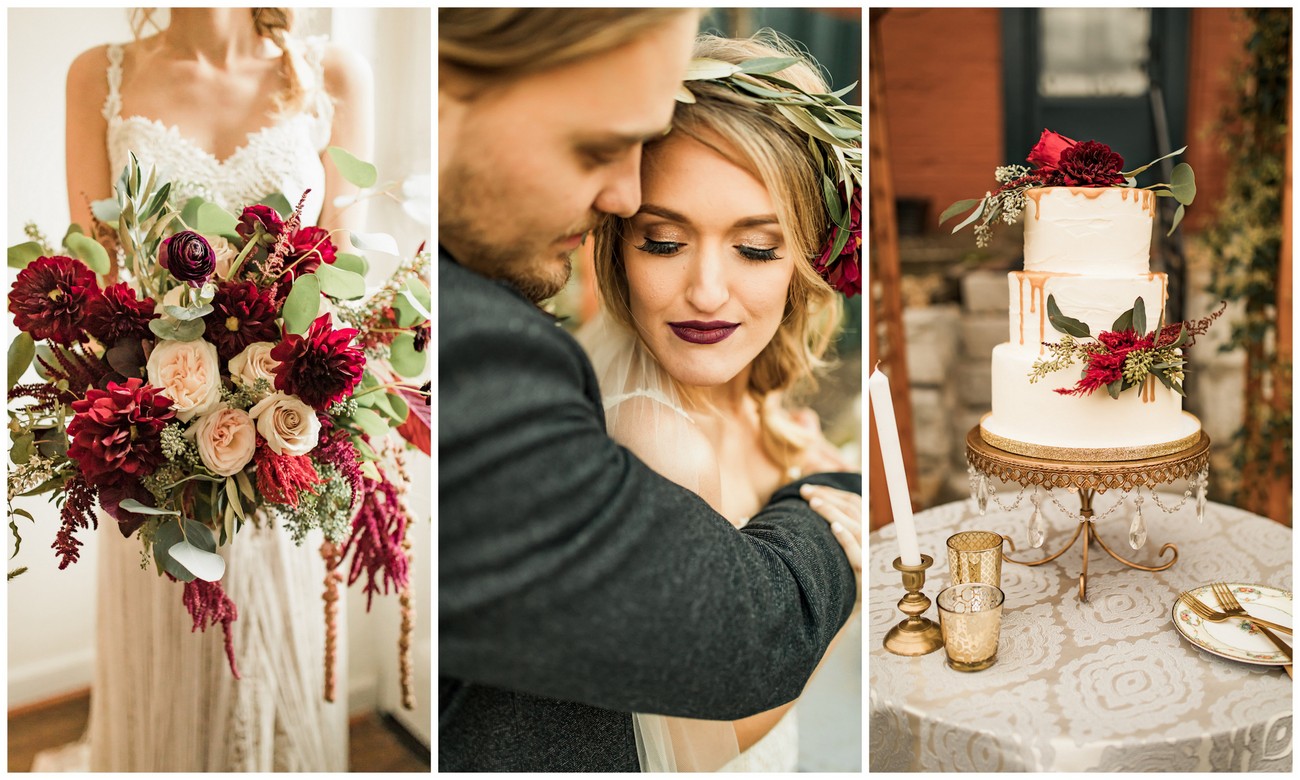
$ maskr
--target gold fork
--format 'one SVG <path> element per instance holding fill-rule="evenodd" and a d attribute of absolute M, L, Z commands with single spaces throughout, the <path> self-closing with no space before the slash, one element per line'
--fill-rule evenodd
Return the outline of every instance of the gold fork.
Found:
<path fill-rule="evenodd" d="M 1203 619 L 1212 622 L 1222 622 L 1233 619 L 1245 619 L 1291 635 L 1293 630 L 1288 627 L 1255 617 L 1244 613 L 1240 614 L 1229 611 L 1222 612 L 1214 610 L 1189 592 L 1182 592 L 1179 598 L 1195 613 Z"/>
<path fill-rule="evenodd" d="M 1238 616 L 1255 624 L 1264 635 L 1277 646 L 1280 651 L 1287 657 L 1289 662 L 1292 658 L 1291 648 L 1281 640 L 1266 627 L 1258 624 L 1249 614 L 1244 611 L 1234 595 L 1224 582 L 1215 582 L 1210 585 L 1216 599 L 1229 614 L 1241 613 Z M 1284 667 L 1289 676 L 1293 673 L 1289 664 Z"/>

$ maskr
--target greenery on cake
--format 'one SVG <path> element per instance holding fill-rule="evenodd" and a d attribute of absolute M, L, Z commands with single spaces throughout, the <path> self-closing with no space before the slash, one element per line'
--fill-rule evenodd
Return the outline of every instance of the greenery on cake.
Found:
<path fill-rule="evenodd" d="M 1179 322 L 1146 331 L 1146 312 L 1142 298 L 1136 298 L 1133 307 L 1120 315 L 1109 330 L 1100 332 L 1094 339 L 1087 324 L 1062 313 L 1053 296 L 1049 295 L 1046 304 L 1047 317 L 1053 328 L 1064 335 L 1057 343 L 1043 342 L 1051 357 L 1037 360 L 1031 368 L 1030 383 L 1035 383 L 1078 362 L 1083 363 L 1081 378 L 1073 387 L 1055 389 L 1061 395 L 1086 396 L 1103 387 L 1112 398 L 1118 399 L 1121 391 L 1144 385 L 1152 376 L 1178 395 L 1185 395 L 1182 386 L 1185 364 L 1182 351 L 1194 344 L 1196 337 L 1205 333 L 1226 308 L 1226 301 L 1211 315 L 1193 322 Z"/>
<path fill-rule="evenodd" d="M 1027 189 L 1048 187 L 1138 188 L 1136 177 L 1157 163 L 1184 153 L 1186 146 L 1130 171 L 1123 171 L 1124 159 L 1108 146 L 1093 140 L 1079 142 L 1045 128 L 1039 140 L 1026 159 L 1033 167 L 1016 164 L 998 167 L 994 176 L 1000 186 L 982 198 L 960 200 L 945 209 L 939 220 L 940 225 L 957 215 L 970 211 L 967 217 L 952 229 L 953 234 L 973 223 L 977 246 L 986 247 L 991 239 L 993 226 L 1000 221 L 1009 225 L 1017 222 L 1024 208 Z M 1156 183 L 1140 188 L 1153 191 L 1156 196 L 1174 198 L 1179 204 L 1171 223 L 1169 234 L 1180 224 L 1185 212 L 1185 207 L 1193 202 L 1196 192 L 1195 176 L 1189 164 L 1181 163 L 1173 168 L 1170 183 Z"/>

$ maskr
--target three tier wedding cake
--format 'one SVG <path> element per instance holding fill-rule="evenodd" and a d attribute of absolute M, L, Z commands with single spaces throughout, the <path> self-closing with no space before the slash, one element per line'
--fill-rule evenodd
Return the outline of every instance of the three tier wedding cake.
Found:
<path fill-rule="evenodd" d="M 1009 274 L 1009 340 L 995 347 L 992 356 L 992 410 L 980 421 L 981 438 L 996 448 L 1031 457 L 1078 461 L 1117 461 L 1156 457 L 1191 447 L 1200 439 L 1200 422 L 1182 409 L 1183 353 L 1221 312 L 1194 322 L 1166 323 L 1167 277 L 1150 270 L 1149 261 L 1157 197 L 1177 200 L 1170 233 L 1195 197 L 1195 180 L 1189 165 L 1174 166 L 1170 183 L 1139 188 L 1135 177 L 1159 161 L 1125 172 L 1121 156 L 1096 141 L 1078 142 L 1046 129 L 1026 160 L 1034 166 L 1010 165 L 996 169 L 998 188 L 981 199 L 961 201 L 946 210 L 940 221 L 971 210 L 953 232 L 973 223 L 978 244 L 985 246 L 996 223 L 1024 222 L 1024 268 Z"/>

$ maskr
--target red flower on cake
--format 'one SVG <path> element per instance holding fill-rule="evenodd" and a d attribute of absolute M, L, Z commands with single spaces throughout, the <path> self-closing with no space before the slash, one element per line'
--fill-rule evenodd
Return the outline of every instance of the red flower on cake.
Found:
<path fill-rule="evenodd" d="M 65 347 L 84 339 L 81 321 L 86 304 L 100 293 L 94 273 L 80 261 L 66 256 L 39 257 L 19 272 L 10 292 L 8 309 L 15 317 L 16 326 L 36 340 L 48 340 Z"/>
<path fill-rule="evenodd" d="M 103 345 L 110 346 L 125 338 L 143 339 L 152 337 L 148 322 L 159 317 L 155 312 L 155 302 L 150 298 L 139 300 L 135 291 L 127 283 L 118 283 L 104 289 L 102 293 L 88 301 L 85 307 L 83 323 L 86 330 Z"/>
<path fill-rule="evenodd" d="M 1064 395 L 1084 396 L 1123 379 L 1123 367 L 1129 353 L 1138 350 L 1150 350 L 1153 346 L 1153 339 L 1149 336 L 1139 336 L 1132 329 L 1120 332 L 1107 331 L 1099 334 L 1096 338 L 1105 349 L 1090 354 L 1085 366 L 1085 374 L 1073 388 L 1058 388 L 1054 392 Z"/>
<path fill-rule="evenodd" d="M 365 366 L 365 359 L 362 350 L 351 343 L 359 331 L 349 328 L 333 329 L 331 315 L 327 313 L 317 318 L 304 336 L 286 332 L 282 342 L 272 349 L 270 357 L 280 363 L 276 370 L 275 388 L 281 392 L 295 396 L 321 412 L 348 394 L 359 382 Z"/>
<path fill-rule="evenodd" d="M 329 231 L 315 226 L 299 229 L 293 234 L 290 240 L 291 247 L 285 258 L 285 267 L 292 267 L 291 278 L 296 278 L 314 272 L 322 262 L 330 264 L 335 262 L 337 249 L 331 242 Z"/>
<path fill-rule="evenodd" d="M 1123 158 L 1106 145 L 1093 141 L 1086 141 L 1062 150 L 1057 167 L 1066 186 L 1110 186 L 1124 183 L 1125 179 L 1120 173 L 1123 167 Z"/>
<path fill-rule="evenodd" d="M 68 427 L 68 456 L 75 460 L 88 481 L 96 486 L 117 484 L 122 479 L 144 476 L 153 472 L 164 460 L 159 438 L 162 428 L 174 418 L 171 400 L 161 395 L 159 389 L 144 383 L 142 379 L 132 378 L 123 383 L 109 382 L 106 390 L 89 389 L 84 399 L 72 403 L 74 415 Z"/>
<path fill-rule="evenodd" d="M 1039 140 L 1027 157 L 1027 161 L 1037 166 L 1041 169 L 1055 170 L 1058 166 L 1059 159 L 1064 151 L 1076 145 L 1076 141 L 1044 128 Z"/>
<path fill-rule="evenodd" d="M 242 352 L 249 344 L 260 341 L 273 342 L 279 338 L 280 330 L 275 321 L 279 314 L 279 308 L 271 296 L 252 282 L 221 282 L 212 301 L 213 311 L 204 317 L 206 339 L 217 347 L 218 354 L 227 361 Z"/>

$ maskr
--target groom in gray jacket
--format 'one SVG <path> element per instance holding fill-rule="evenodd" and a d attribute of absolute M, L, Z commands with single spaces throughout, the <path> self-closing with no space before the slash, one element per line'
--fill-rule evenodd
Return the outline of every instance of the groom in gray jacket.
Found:
<path fill-rule="evenodd" d="M 856 600 L 854 573 L 826 523 L 799 497 L 800 484 L 811 483 L 861 491 L 857 474 L 820 474 L 784 488 L 739 533 L 697 496 L 654 473 L 606 435 L 598 382 L 581 347 L 535 304 L 557 293 L 568 277 L 571 254 L 602 213 L 632 215 L 640 205 L 640 144 L 667 131 L 699 17 L 682 9 L 439 9 L 439 771 L 637 771 L 632 711 L 729 721 L 775 707 L 796 698 Z"/>

